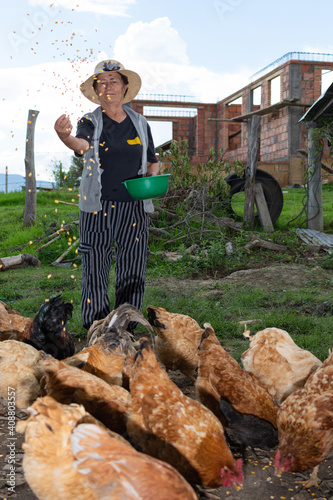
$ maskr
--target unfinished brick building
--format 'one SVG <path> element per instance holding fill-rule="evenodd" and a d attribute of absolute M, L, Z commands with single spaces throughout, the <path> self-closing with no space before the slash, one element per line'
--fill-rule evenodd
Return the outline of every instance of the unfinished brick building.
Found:
<path fill-rule="evenodd" d="M 318 98 L 322 92 L 325 75 L 333 75 L 333 54 L 317 54 L 298 52 L 290 52 L 252 76 L 248 85 L 216 103 L 183 102 L 178 100 L 152 100 L 134 99 L 133 108 L 146 116 L 148 120 L 164 120 L 172 122 L 172 139 L 179 141 L 188 139 L 192 164 L 205 162 L 209 157 L 209 150 L 213 147 L 217 150 L 221 148 L 226 152 L 224 158 L 230 160 L 238 159 L 246 164 L 248 149 L 248 120 L 255 114 L 261 115 L 260 132 L 260 148 L 258 160 L 258 167 L 274 176 L 281 186 L 303 184 L 306 167 L 307 133 L 306 124 L 298 121 L 306 111 Z M 161 108 L 181 108 L 183 116 L 161 115 L 157 110 Z M 144 113 L 148 106 L 155 109 L 156 113 Z M 192 116 L 185 116 L 187 108 L 192 110 Z M 324 158 L 328 156 L 327 146 L 324 152 Z M 333 176 L 325 173 L 333 182 Z"/>

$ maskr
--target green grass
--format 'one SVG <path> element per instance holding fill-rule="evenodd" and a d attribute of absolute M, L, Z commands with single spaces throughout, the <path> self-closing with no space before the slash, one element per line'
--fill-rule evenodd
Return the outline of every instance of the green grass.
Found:
<path fill-rule="evenodd" d="M 281 214 L 275 224 L 275 230 L 284 230 L 299 227 L 306 227 L 305 223 L 306 219 L 306 211 L 302 209 L 306 204 L 306 188 L 282 188 L 284 202 Z M 322 193 L 323 195 L 323 208 L 324 226 L 327 231 L 333 230 L 333 185 L 323 185 Z M 245 192 L 239 192 L 233 196 L 231 202 L 233 211 L 242 219 L 244 211 Z"/>
<path fill-rule="evenodd" d="M 224 346 L 228 346 L 238 361 L 248 345 L 248 340 L 243 337 L 244 327 L 238 322 L 251 319 L 261 320 L 249 327 L 252 333 L 267 327 L 274 326 L 287 330 L 301 347 L 308 349 L 321 359 L 325 359 L 332 345 L 333 313 L 333 257 L 326 253 L 310 254 L 287 224 L 301 210 L 304 193 L 299 189 L 289 189 L 285 197 L 285 204 L 274 233 L 266 234 L 258 227 L 254 229 L 261 237 L 287 246 L 287 252 L 274 252 L 257 248 L 247 251 L 245 247 L 251 233 L 242 230 L 234 232 L 226 229 L 212 239 L 210 234 L 191 242 L 182 240 L 172 245 L 165 245 L 164 240 L 151 235 L 149 248 L 154 255 L 149 257 L 147 271 L 147 284 L 144 298 L 143 313 L 148 305 L 165 307 L 168 311 L 191 315 L 202 327 L 205 322 L 211 323 Z M 77 193 L 63 190 L 49 193 L 38 193 L 36 225 L 23 229 L 24 193 L 0 194 L 0 221 L 1 225 L 0 258 L 21 253 L 35 254 L 41 260 L 41 266 L 13 269 L 0 273 L 0 299 L 25 316 L 33 316 L 45 298 L 60 293 L 66 301 L 72 301 L 74 306 L 73 317 L 69 323 L 70 330 L 76 338 L 85 339 L 85 332 L 81 324 L 80 301 L 81 271 L 80 261 L 74 249 L 66 258 L 70 267 L 57 267 L 51 263 L 73 244 L 78 236 L 78 227 L 74 223 L 78 218 L 78 207 L 54 202 L 60 200 L 69 203 L 77 202 Z M 272 264 L 296 264 L 304 264 L 313 271 L 312 277 L 297 287 L 283 290 L 277 282 L 273 290 L 255 284 L 237 284 L 222 282 L 219 278 L 241 269 L 260 268 Z M 326 232 L 333 226 L 332 186 L 324 186 L 323 193 Z M 185 256 L 181 260 L 171 263 L 156 251 L 178 251 Z M 59 238 L 42 252 L 37 249 L 46 242 L 46 236 L 58 230 Z M 194 258 L 183 254 L 190 242 L 198 245 Z M 113 301 L 114 279 L 114 267 L 111 268 L 109 287 L 111 306 Z M 229 240 L 234 244 L 234 253 L 227 257 L 225 245 Z M 322 267 L 327 269 L 327 279 L 323 277 Z M 71 223 L 69 229 L 62 230 L 61 226 Z"/>
<path fill-rule="evenodd" d="M 333 285 L 332 277 L 326 288 L 319 290 L 315 288 L 273 293 L 258 287 L 249 289 L 248 285 L 237 285 L 223 284 L 217 281 L 208 285 L 198 278 L 191 286 L 183 285 L 183 281 L 173 281 L 173 286 L 166 286 L 163 276 L 157 281 L 148 268 L 146 293 L 144 297 L 143 312 L 150 305 L 164 307 L 171 312 L 177 312 L 190 315 L 202 326 L 206 321 L 212 324 L 223 344 L 232 348 L 233 355 L 239 360 L 241 354 L 249 343 L 243 336 L 244 327 L 238 321 L 258 319 L 257 323 L 249 326 L 252 333 L 274 325 L 288 331 L 299 346 L 310 350 L 321 359 L 325 359 L 332 345 L 331 334 L 333 323 L 332 315 L 333 309 L 332 289 Z M 85 331 L 81 326 L 80 303 L 80 294 L 81 272 L 80 268 L 62 268 L 50 266 L 44 266 L 40 268 L 28 268 L 14 269 L 0 274 L 0 299 L 12 308 L 29 317 L 33 316 L 45 298 L 60 292 L 66 301 L 72 301 L 74 306 L 73 317 L 69 323 L 71 331 L 76 338 L 85 339 Z M 114 286 L 114 274 L 112 269 L 110 276 L 110 296 L 112 301 Z M 324 303 L 327 305 L 327 313 L 322 315 L 318 313 L 318 307 Z"/>
<path fill-rule="evenodd" d="M 2 224 L 1 232 L 0 251 L 1 256 L 8 256 L 23 253 L 36 254 L 43 264 L 50 264 L 74 242 L 78 237 L 78 225 L 75 224 L 79 217 L 79 209 L 74 204 L 78 204 L 78 199 L 77 194 L 70 190 L 57 190 L 57 191 L 37 193 L 37 205 L 36 224 L 28 227 L 23 227 L 22 223 L 24 212 L 25 192 L 15 192 L 7 194 L 0 193 L 0 220 Z M 39 252 L 38 249 L 48 241 L 46 237 L 56 232 L 59 231 L 59 239 L 52 245 Z M 64 230 L 64 225 L 70 225 L 70 228 Z M 72 203 L 73 205 L 69 205 L 66 203 Z M 60 201 L 67 202 L 64 204 Z"/>

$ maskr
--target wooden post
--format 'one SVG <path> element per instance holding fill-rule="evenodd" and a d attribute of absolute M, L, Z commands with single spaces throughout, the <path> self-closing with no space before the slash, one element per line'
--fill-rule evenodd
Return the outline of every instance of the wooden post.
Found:
<path fill-rule="evenodd" d="M 34 134 L 36 121 L 39 111 L 33 110 L 29 110 L 28 117 L 26 141 L 25 168 L 25 206 L 23 224 L 24 226 L 28 226 L 34 224 L 36 220 L 36 204 L 37 200 L 36 191 L 36 181 L 34 157 Z"/>
<path fill-rule="evenodd" d="M 323 148 L 322 144 L 315 140 L 316 123 L 311 122 L 307 124 L 308 130 L 308 159 L 307 182 L 307 228 L 319 231 L 323 231 L 323 213 L 322 192 L 321 169 L 321 163 Z"/>
<path fill-rule="evenodd" d="M 248 151 L 247 164 L 245 170 L 245 200 L 243 220 L 249 227 L 253 227 L 254 223 L 254 214 L 255 192 L 255 180 L 257 164 L 259 139 L 260 123 L 260 116 L 254 114 L 248 122 Z"/>
<path fill-rule="evenodd" d="M 260 222 L 263 228 L 268 231 L 274 231 L 274 227 L 272 222 L 267 204 L 262 186 L 263 185 L 259 182 L 255 184 L 255 201 Z"/>

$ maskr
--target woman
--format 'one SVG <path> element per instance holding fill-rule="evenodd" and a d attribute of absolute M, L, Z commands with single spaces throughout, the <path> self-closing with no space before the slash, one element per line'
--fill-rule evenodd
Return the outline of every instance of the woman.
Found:
<path fill-rule="evenodd" d="M 80 211 L 80 251 L 82 255 L 82 288 L 81 305 L 83 326 L 88 330 L 94 320 L 105 318 L 110 313 L 110 305 L 108 293 L 108 282 L 112 256 L 112 247 L 114 242 L 116 255 L 115 274 L 116 281 L 114 309 L 123 303 L 128 302 L 141 310 L 144 290 L 148 249 L 149 213 L 153 211 L 152 200 L 137 201 L 131 198 L 122 182 L 126 179 L 143 175 L 158 175 L 159 167 L 149 126 L 145 118 L 126 104 L 136 96 L 141 86 L 141 80 L 138 74 L 124 68 L 122 64 L 114 60 L 101 61 L 96 67 L 94 74 L 81 84 L 80 90 L 90 101 L 101 104 L 93 112 L 85 115 L 78 123 L 76 135 L 72 135 L 72 125 L 69 118 L 65 115 L 60 116 L 55 123 L 55 129 L 62 142 L 78 156 L 84 155 L 84 165 L 80 189 L 79 207 Z"/>

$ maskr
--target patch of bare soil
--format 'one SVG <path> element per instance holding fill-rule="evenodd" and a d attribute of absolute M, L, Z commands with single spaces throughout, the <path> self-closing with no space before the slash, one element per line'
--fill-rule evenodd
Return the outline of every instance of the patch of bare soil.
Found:
<path fill-rule="evenodd" d="M 318 266 L 308 267 L 310 266 L 292 264 L 292 265 L 283 264 L 279 265 L 273 265 L 265 267 L 246 269 L 234 272 L 222 278 L 212 279 L 214 278 L 204 279 L 188 279 L 180 280 L 172 277 L 164 278 L 159 281 L 154 281 L 155 284 L 163 282 L 163 285 L 170 290 L 180 293 L 184 290 L 195 289 L 200 288 L 203 292 L 211 293 L 212 288 L 221 283 L 237 285 L 241 286 L 244 285 L 251 287 L 260 287 L 264 289 L 273 291 L 292 290 L 306 286 L 310 281 L 315 280 L 318 287 L 325 286 L 327 282 L 332 283 L 333 277 L 333 271 L 324 269 Z"/>
<path fill-rule="evenodd" d="M 247 449 L 244 467 L 244 489 L 240 490 L 222 488 L 207 491 L 211 498 L 235 500 L 308 500 L 312 499 L 323 500 L 333 500 L 333 456 L 329 457 L 319 468 L 319 476 L 322 481 L 319 489 L 313 487 L 307 491 L 297 481 L 308 479 L 309 474 L 286 473 L 281 477 L 275 477 L 273 460 L 276 450 L 267 451 Z M 175 289 L 178 293 L 190 287 L 201 288 L 204 293 L 211 293 L 217 282 L 252 285 L 277 290 L 293 289 L 305 285 L 309 280 L 316 279 L 318 286 L 323 286 L 333 279 L 333 272 L 323 270 L 319 268 L 296 265 L 280 265 L 258 269 L 254 269 L 236 272 L 220 280 L 185 280 L 163 279 L 163 284 L 171 290 Z M 23 452 L 22 448 L 23 436 L 19 434 L 9 435 L 7 407 L 5 401 L 0 401 L 0 464 L 1 470 L 0 499 L 35 500 L 35 496 L 26 483 L 22 469 Z M 195 397 L 194 387 L 190 380 L 178 372 L 170 372 L 170 377 L 183 391 L 188 396 Z M 14 444 L 15 466 L 15 487 L 12 493 L 7 475 L 10 471 L 10 462 L 12 455 L 10 444 Z M 16 411 L 16 420 L 27 418 L 23 412 Z M 208 498 L 203 494 L 198 492 L 198 499 Z"/>
<path fill-rule="evenodd" d="M 267 289 L 276 291 L 297 289 L 297 288 L 306 286 L 309 281 L 316 280 L 316 284 L 325 284 L 329 279 L 332 280 L 333 273 L 318 266 L 310 267 L 303 265 L 288 265 L 282 264 L 256 269 L 238 271 L 229 275 L 222 280 L 224 283 L 241 284 L 251 285 Z"/>

